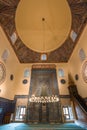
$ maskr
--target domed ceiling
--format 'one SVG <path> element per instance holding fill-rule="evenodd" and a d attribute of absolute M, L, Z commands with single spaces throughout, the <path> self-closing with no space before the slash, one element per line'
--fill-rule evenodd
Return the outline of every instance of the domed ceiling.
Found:
<path fill-rule="evenodd" d="M 81 34 L 81 33 L 87 22 L 87 2 L 84 0 L 33 0 L 0 0 L 0 23 L 8 38 L 12 47 L 18 58 L 21 63 L 51 63 L 68 62 L 69 59 L 78 40 Z M 41 57 L 42 53 L 47 55 L 47 59 L 42 61 Z"/>
<path fill-rule="evenodd" d="M 69 34 L 71 27 L 71 12 L 67 1 L 65 0 L 36 0 L 36 2 L 35 4 L 35 0 L 23 0 L 19 2 L 16 12 L 15 22 L 16 26 L 16 29 L 19 36 L 25 45 L 29 48 L 37 52 L 50 52 L 56 49 L 62 45 L 67 38 Z"/>

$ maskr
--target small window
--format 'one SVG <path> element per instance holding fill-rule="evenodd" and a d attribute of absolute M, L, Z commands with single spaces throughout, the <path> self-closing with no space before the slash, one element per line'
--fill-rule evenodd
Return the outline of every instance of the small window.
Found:
<path fill-rule="evenodd" d="M 16 113 L 15 120 L 24 120 L 25 119 L 26 111 L 26 106 L 18 106 L 16 109 Z"/>
<path fill-rule="evenodd" d="M 77 33 L 72 30 L 70 34 L 70 36 L 73 42 L 75 42 L 75 41 L 77 37 Z"/>
<path fill-rule="evenodd" d="M 58 72 L 58 76 L 60 77 L 64 77 L 64 73 L 63 69 L 59 69 Z"/>
<path fill-rule="evenodd" d="M 64 119 L 66 120 L 70 120 L 74 119 L 72 109 L 72 107 L 68 106 L 63 106 L 63 111 Z"/>
<path fill-rule="evenodd" d="M 70 119 L 68 106 L 64 106 L 63 108 L 63 112 L 65 120 Z"/>
<path fill-rule="evenodd" d="M 14 45 L 17 39 L 17 35 L 15 31 L 11 36 L 12 37 L 10 37 L 13 45 Z"/>
<path fill-rule="evenodd" d="M 42 54 L 41 57 L 42 62 L 43 61 L 47 60 L 47 55 L 46 54 Z"/>
<path fill-rule="evenodd" d="M 84 61 L 86 59 L 86 55 L 82 47 L 79 51 L 79 56 L 81 61 Z"/>
<path fill-rule="evenodd" d="M 64 116 L 65 114 L 69 114 L 68 109 L 68 107 L 63 107 Z"/>
<path fill-rule="evenodd" d="M 69 111 L 70 119 L 74 119 L 72 108 L 72 107 L 69 106 L 68 109 L 69 107 Z"/>
<path fill-rule="evenodd" d="M 29 77 L 29 69 L 26 69 L 24 72 L 24 77 Z"/>
<path fill-rule="evenodd" d="M 1 56 L 3 61 L 6 62 L 10 53 L 8 49 L 5 49 L 3 53 L 2 52 L 2 56 Z"/>

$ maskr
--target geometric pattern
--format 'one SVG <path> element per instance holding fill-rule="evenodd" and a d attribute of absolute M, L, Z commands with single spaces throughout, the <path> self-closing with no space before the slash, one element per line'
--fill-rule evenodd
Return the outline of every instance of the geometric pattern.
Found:
<path fill-rule="evenodd" d="M 4 81 L 6 76 L 6 70 L 4 64 L 0 62 L 0 83 L 1 85 Z"/>
<path fill-rule="evenodd" d="M 86 84 L 87 82 L 87 60 L 83 63 L 82 68 L 81 72 L 82 70 L 82 75 L 83 79 L 85 82 Z"/>

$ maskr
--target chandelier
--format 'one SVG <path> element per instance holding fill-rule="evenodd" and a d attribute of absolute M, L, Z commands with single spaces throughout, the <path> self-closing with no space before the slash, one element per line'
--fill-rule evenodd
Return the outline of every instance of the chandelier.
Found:
<path fill-rule="evenodd" d="M 30 102 L 42 103 L 46 103 L 57 102 L 59 101 L 59 99 L 57 95 L 47 96 L 43 96 L 37 97 L 34 95 L 32 95 L 29 99 Z"/>

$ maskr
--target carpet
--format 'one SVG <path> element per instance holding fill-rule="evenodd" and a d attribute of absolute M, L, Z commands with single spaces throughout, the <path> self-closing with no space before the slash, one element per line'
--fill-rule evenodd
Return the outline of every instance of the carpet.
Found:
<path fill-rule="evenodd" d="M 0 126 L 0 130 L 87 130 L 87 129 L 83 128 L 80 128 L 82 127 L 75 125 L 77 124 L 71 123 L 57 124 L 32 124 L 18 123 L 9 123 L 11 124 L 2 125 Z"/>

